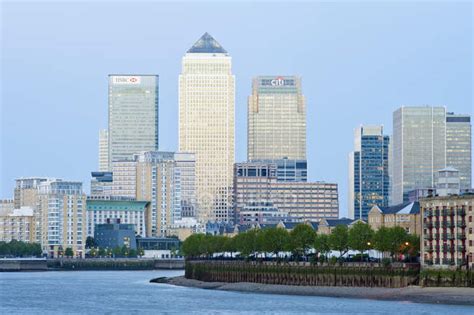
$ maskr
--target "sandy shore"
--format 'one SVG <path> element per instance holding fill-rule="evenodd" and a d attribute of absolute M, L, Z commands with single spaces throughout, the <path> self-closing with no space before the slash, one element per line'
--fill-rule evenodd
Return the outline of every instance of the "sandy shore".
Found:
<path fill-rule="evenodd" d="M 253 283 L 234 283 L 212 282 L 205 282 L 189 279 L 182 277 L 176 277 L 172 278 L 168 278 L 163 282 L 174 285 L 207 289 L 256 293 L 316 296 L 366 299 L 399 301 L 406 301 L 420 303 L 443 304 L 470 305 L 474 306 L 474 288 L 444 288 L 440 287 L 432 288 L 424 288 L 417 286 L 413 286 L 395 289 L 389 288 L 346 287 L 324 287 L 302 286 L 276 285 Z"/>

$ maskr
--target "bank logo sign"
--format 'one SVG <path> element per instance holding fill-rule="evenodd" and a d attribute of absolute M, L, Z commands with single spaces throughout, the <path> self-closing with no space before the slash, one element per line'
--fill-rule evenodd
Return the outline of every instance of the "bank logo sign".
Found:
<path fill-rule="evenodd" d="M 261 79 L 260 83 L 262 87 L 263 86 L 270 86 L 275 87 L 290 86 L 294 86 L 295 84 L 295 80 L 293 79 L 285 79 L 284 77 L 280 76 L 273 78 L 269 78 Z"/>
<path fill-rule="evenodd" d="M 111 79 L 113 80 L 112 83 L 115 84 L 124 84 L 129 85 L 140 84 L 141 82 L 141 78 L 138 76 L 115 76 Z"/>

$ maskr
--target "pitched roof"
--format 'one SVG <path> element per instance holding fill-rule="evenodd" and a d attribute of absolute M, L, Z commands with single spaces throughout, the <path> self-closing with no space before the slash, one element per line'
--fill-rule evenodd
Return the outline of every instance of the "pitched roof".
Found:
<path fill-rule="evenodd" d="M 188 53 L 227 53 L 227 52 L 211 35 L 206 32 L 201 37 L 187 52 Z"/>
<path fill-rule="evenodd" d="M 420 209 L 419 202 L 410 202 L 412 203 L 408 203 L 400 204 L 395 206 L 387 207 L 379 207 L 383 214 L 418 214 L 420 213 Z"/>
<path fill-rule="evenodd" d="M 329 226 L 334 227 L 338 225 L 348 225 L 354 222 L 355 220 L 347 218 L 341 218 L 339 219 L 326 219 L 326 222 L 327 220 Z"/>

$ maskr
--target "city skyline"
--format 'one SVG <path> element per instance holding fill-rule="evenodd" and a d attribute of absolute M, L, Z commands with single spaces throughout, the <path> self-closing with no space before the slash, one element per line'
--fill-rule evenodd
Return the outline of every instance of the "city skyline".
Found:
<path fill-rule="evenodd" d="M 451 85 L 452 91 L 438 92 L 432 85 L 438 86 L 436 80 L 428 80 L 424 83 L 412 78 L 412 83 L 423 91 L 417 94 L 408 86 L 411 79 L 405 78 L 408 82 L 398 81 L 396 87 L 386 84 L 385 92 L 391 89 L 408 92 L 401 97 L 397 95 L 404 93 L 392 91 L 392 95 L 372 97 L 355 93 L 348 82 L 342 84 L 334 79 L 329 81 L 334 86 L 330 93 L 318 93 L 313 91 L 323 90 L 327 84 L 315 84 L 308 70 L 292 59 L 302 55 L 310 57 L 303 52 L 297 51 L 286 58 L 283 65 L 272 58 L 273 64 L 267 62 L 262 68 L 257 65 L 268 53 L 282 54 L 273 50 L 283 47 L 273 38 L 273 45 L 265 45 L 252 54 L 257 61 L 242 57 L 246 54 L 237 46 L 239 41 L 233 29 L 227 32 L 212 25 L 204 25 L 202 29 L 184 32 L 180 40 L 165 38 L 161 42 L 166 48 L 166 43 L 173 43 L 173 55 L 168 56 L 173 64 L 179 63 L 183 54 L 202 33 L 209 31 L 229 52 L 233 59 L 233 72 L 237 78 L 236 121 L 236 162 L 244 161 L 247 154 L 246 149 L 246 103 L 241 100 L 250 95 L 251 77 L 264 74 L 299 75 L 303 79 L 303 93 L 307 99 L 307 109 L 308 143 L 307 147 L 309 179 L 339 183 L 340 201 L 346 200 L 347 183 L 347 152 L 351 151 L 352 131 L 358 124 L 383 124 L 388 133 L 392 134 L 391 120 L 393 111 L 403 105 L 443 105 L 458 114 L 472 114 L 472 95 L 468 94 L 470 84 L 469 73 L 461 73 L 461 79 L 454 79 L 460 86 Z M 2 169 L 1 190 L 2 198 L 10 198 L 15 178 L 25 176 L 50 176 L 82 181 L 87 185 L 90 171 L 98 169 L 97 156 L 98 130 L 106 126 L 107 101 L 102 98 L 107 94 L 106 80 L 108 73 L 95 72 L 91 84 L 87 83 L 82 86 L 95 91 L 94 97 L 81 99 L 85 102 L 88 98 L 96 107 L 92 114 L 84 113 L 78 109 L 61 109 L 55 119 L 70 121 L 66 124 L 61 121 L 60 127 L 65 128 L 64 134 L 72 133 L 77 139 L 81 150 L 75 151 L 66 145 L 70 143 L 57 135 L 47 136 L 48 141 L 37 141 L 37 135 L 13 128 L 13 124 L 22 109 L 29 109 L 27 113 L 38 114 L 39 126 L 32 120 L 34 115 L 25 121 L 39 128 L 45 117 L 42 112 L 36 113 L 30 102 L 18 103 L 30 99 L 23 95 L 15 98 L 10 94 L 17 89 L 11 86 L 11 82 L 1 81 L 6 95 L 2 111 L 2 135 L 2 152 L 16 152 L 10 156 L 2 153 Z M 150 67 L 145 64 L 124 59 L 122 62 L 135 64 L 124 70 L 120 63 L 116 63 L 116 69 L 109 69 L 111 73 L 157 73 L 160 77 L 160 83 L 166 91 L 162 98 L 160 85 L 160 144 L 159 151 L 177 151 L 177 115 L 177 77 L 180 71 L 168 70 L 163 75 L 159 68 L 166 63 L 165 58 L 158 56 L 161 65 L 157 66 L 151 55 L 148 60 Z M 444 57 L 442 66 L 437 69 L 439 77 L 446 77 L 458 76 L 461 69 L 469 61 L 454 63 L 458 66 L 448 71 L 449 66 L 453 65 L 449 58 L 465 57 L 469 55 L 471 47 L 464 47 L 462 42 L 454 42 L 462 46 Z M 412 63 L 418 63 L 421 67 L 407 73 L 408 78 L 414 75 L 421 80 L 425 71 L 437 64 L 443 57 L 434 51 L 423 64 L 418 58 Z M 6 33 L 6 57 L 2 57 L 2 62 L 8 61 L 4 75 L 12 72 L 11 66 L 15 64 L 16 59 L 11 54 L 21 41 L 15 41 Z M 343 100 L 337 97 L 338 87 L 352 96 L 354 92 L 359 98 L 338 110 L 332 110 L 333 105 L 341 105 Z M 39 103 L 45 105 L 46 117 L 51 113 L 50 100 L 54 104 L 64 103 L 64 98 L 59 97 L 45 100 L 39 96 Z M 79 124 L 71 120 L 79 112 L 79 117 L 90 119 L 89 115 L 98 116 L 93 119 L 93 125 L 83 122 Z M 72 161 L 63 162 L 62 155 L 57 149 L 65 150 L 70 155 L 81 153 L 79 158 L 72 157 Z M 355 81 L 368 95 L 372 86 L 367 78 L 361 82 Z M 335 135 L 335 139 L 323 139 L 327 134 L 334 130 L 334 125 L 341 128 Z M 378 74 L 377 65 L 367 69 L 369 78 Z M 340 216 L 347 214 L 347 202 L 340 202 Z M 389 66 L 393 74 L 395 68 L 402 65 L 403 57 Z M 443 31 L 441 35 L 458 34 L 454 26 Z M 329 73 L 329 68 L 323 69 L 317 76 L 324 79 Z M 369 110 L 369 107 L 385 101 L 390 104 Z M 421 43 L 411 43 L 420 49 L 429 44 L 420 39 Z M 417 53 L 416 48 L 410 47 L 415 50 L 405 55 L 408 60 Z M 349 116 L 341 126 L 338 119 L 345 114 Z M 444 14 L 440 11 L 429 9 L 435 16 Z M 353 105 L 360 106 L 361 115 L 356 115 L 356 110 Z M 286 34 L 285 39 L 294 40 L 293 34 Z M 42 132 L 54 130 L 43 125 Z M 353 78 L 357 71 L 349 71 L 348 75 Z M 379 87 L 384 85 L 379 82 L 371 82 Z M 343 144 L 337 147 L 330 144 L 334 142 Z M 348 60 L 340 60 L 329 63 L 334 66 L 338 62 Z M 38 161 L 33 161 L 33 154 L 37 154 Z M 14 23 L 11 19 L 9 15 L 6 23 Z M 444 43 L 448 38 L 443 37 L 439 44 Z M 382 76 L 382 81 L 387 80 L 388 74 Z M 18 78 L 13 74 L 13 82 L 17 82 Z M 369 105 L 363 105 L 364 100 L 369 100 Z M 251 64 L 249 71 L 244 64 Z M 27 35 L 24 30 L 20 30 L 22 35 Z M 120 53 L 118 59 L 126 57 Z M 76 166 L 75 170 L 71 170 L 71 165 Z M 318 70 L 313 65 L 310 70 Z M 177 55 L 174 50 L 181 50 Z M 36 128 L 25 128 L 30 131 Z M 38 143 L 45 147 L 37 147 Z M 358 69 L 357 65 L 349 64 Z M 330 11 L 330 6 L 324 8 Z M 36 66 L 35 71 L 42 66 Z M 78 162 L 85 163 L 77 166 Z M 258 36 L 254 34 L 254 41 Z M 69 78 L 65 82 L 72 82 Z M 49 95 L 39 94 L 44 97 Z M 245 74 L 240 76 L 243 70 Z M 12 130 L 18 131 L 12 134 Z"/>

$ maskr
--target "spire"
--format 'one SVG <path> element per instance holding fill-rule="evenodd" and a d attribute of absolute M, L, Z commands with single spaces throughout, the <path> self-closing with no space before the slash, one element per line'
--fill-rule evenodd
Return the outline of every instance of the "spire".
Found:
<path fill-rule="evenodd" d="M 211 35 L 206 32 L 202 36 L 187 52 L 188 53 L 227 53 L 227 52 Z"/>

